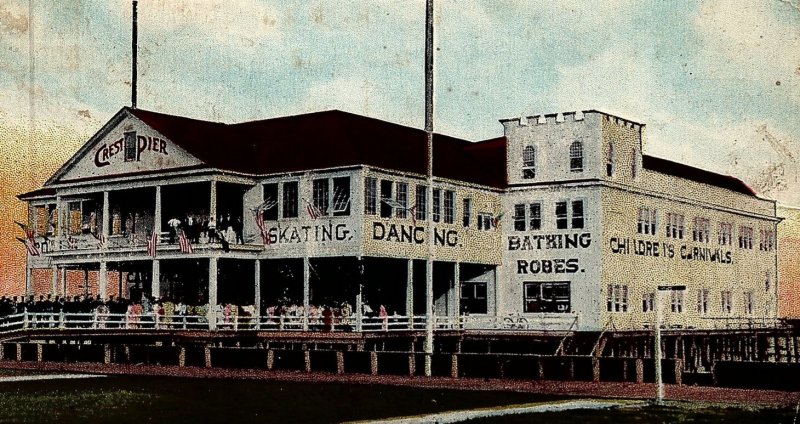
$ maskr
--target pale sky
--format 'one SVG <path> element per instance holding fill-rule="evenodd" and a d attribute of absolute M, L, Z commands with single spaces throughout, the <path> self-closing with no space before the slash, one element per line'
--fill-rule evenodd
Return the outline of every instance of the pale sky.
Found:
<path fill-rule="evenodd" d="M 437 0 L 436 5 L 436 131 L 476 141 L 503 134 L 498 119 L 534 114 L 590 109 L 606 111 L 647 125 L 646 153 L 738 176 L 757 188 L 762 194 L 800 205 L 797 187 L 800 129 L 800 0 L 624 1 L 491 1 Z M 139 0 L 139 108 L 229 123 L 336 108 L 420 128 L 423 124 L 424 0 L 379 1 Z M 34 20 L 29 21 L 29 0 L 0 0 L 0 127 L 4 133 L 2 162 L 14 161 L 13 152 L 26 151 L 26 156 L 15 159 L 30 166 L 29 184 L 40 184 L 52 169 L 67 158 L 121 107 L 130 104 L 130 0 L 61 1 L 32 0 Z M 35 65 L 34 92 L 35 144 L 27 139 L 30 84 L 29 31 L 33 22 Z"/>

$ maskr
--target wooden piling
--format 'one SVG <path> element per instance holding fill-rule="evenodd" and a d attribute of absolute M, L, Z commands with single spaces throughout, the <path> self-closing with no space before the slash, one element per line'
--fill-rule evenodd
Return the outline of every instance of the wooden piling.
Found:
<path fill-rule="evenodd" d="M 204 348 L 205 366 L 206 368 L 210 368 L 212 367 L 211 346 L 207 344 Z"/>
<path fill-rule="evenodd" d="M 272 349 L 268 349 L 267 352 L 267 368 L 268 370 L 272 370 L 274 366 L 274 352 Z"/>
<path fill-rule="evenodd" d="M 39 343 L 37 343 L 36 346 L 36 358 L 37 362 L 42 362 L 43 360 L 43 345 Z"/>
<path fill-rule="evenodd" d="M 306 373 L 310 373 L 311 371 L 311 364 L 310 351 L 306 349 L 305 349 L 303 353 L 304 353 L 304 369 Z"/>
<path fill-rule="evenodd" d="M 451 378 L 455 378 L 454 379 L 458 378 L 459 374 L 458 365 L 458 357 L 456 354 L 452 354 L 451 357 Z"/>
<path fill-rule="evenodd" d="M 372 376 L 378 375 L 378 356 L 376 351 L 371 351 L 370 354 L 370 371 Z"/>
<path fill-rule="evenodd" d="M 185 367 L 186 357 L 186 348 L 182 345 L 179 350 L 178 362 L 178 366 L 181 367 Z"/>
<path fill-rule="evenodd" d="M 344 374 L 345 370 L 344 363 L 344 355 L 342 351 L 338 351 L 336 352 L 337 374 L 341 375 Z"/>
<path fill-rule="evenodd" d="M 103 347 L 104 354 L 103 361 L 104 364 L 110 364 L 111 362 L 111 348 L 110 344 L 104 344 Z"/>
<path fill-rule="evenodd" d="M 635 360 L 636 376 L 636 382 L 639 383 L 643 383 L 644 381 L 644 363 L 642 358 L 638 358 Z"/>

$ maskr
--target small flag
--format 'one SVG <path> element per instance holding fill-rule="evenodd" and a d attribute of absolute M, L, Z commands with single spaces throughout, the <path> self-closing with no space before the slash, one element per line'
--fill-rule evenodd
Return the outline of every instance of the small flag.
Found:
<path fill-rule="evenodd" d="M 180 230 L 179 239 L 179 243 L 180 251 L 184 253 L 193 253 L 193 249 L 191 244 L 189 240 L 186 235 L 184 230 Z"/>
<path fill-rule="evenodd" d="M 310 203 L 306 202 L 307 204 L 307 212 L 310 218 L 314 220 L 318 219 L 322 214 L 320 210 L 315 206 Z"/>
<path fill-rule="evenodd" d="M 153 258 L 157 257 L 156 256 L 157 247 L 158 239 L 158 232 L 154 229 L 151 235 L 150 239 L 148 241 L 147 250 L 147 254 Z"/>
<path fill-rule="evenodd" d="M 266 230 L 265 226 L 264 215 L 264 210 L 258 209 L 255 212 L 256 223 L 259 229 L 263 244 L 266 245 L 270 245 L 271 241 L 269 235 Z"/>
<path fill-rule="evenodd" d="M 491 218 L 491 223 L 494 228 L 496 228 L 500 226 L 501 220 L 504 215 L 504 213 L 501 213 L 496 216 Z"/>
<path fill-rule="evenodd" d="M 39 256 L 40 253 L 34 241 L 30 239 L 24 239 L 20 237 L 16 237 L 16 239 L 23 243 L 26 247 L 28 254 L 32 256 Z"/>

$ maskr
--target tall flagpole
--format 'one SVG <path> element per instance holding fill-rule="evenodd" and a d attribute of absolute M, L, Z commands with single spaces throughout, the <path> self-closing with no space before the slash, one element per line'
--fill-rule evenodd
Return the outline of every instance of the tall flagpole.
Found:
<path fill-rule="evenodd" d="M 433 106 L 434 77 L 433 73 L 434 67 L 434 53 L 433 49 L 434 41 L 433 18 L 434 0 L 426 0 L 425 63 L 425 129 L 427 145 L 427 204 L 426 219 L 430 228 L 426 266 L 426 329 L 424 347 L 425 355 L 424 370 L 425 376 L 431 377 L 432 373 L 432 362 L 434 329 L 433 292 L 433 259 L 435 247 L 435 239 L 433 217 L 433 133 L 434 129 L 433 120 L 434 113 Z"/>
<path fill-rule="evenodd" d="M 132 0 L 132 67 L 131 90 L 131 107 L 136 110 L 137 106 L 137 59 L 138 53 L 137 40 L 138 36 L 137 11 L 138 0 Z"/>

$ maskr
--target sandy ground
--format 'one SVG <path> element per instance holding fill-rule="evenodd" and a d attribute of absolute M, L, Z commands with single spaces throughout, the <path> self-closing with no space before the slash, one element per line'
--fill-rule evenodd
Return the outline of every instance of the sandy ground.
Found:
<path fill-rule="evenodd" d="M 60 372 L 72 372 L 94 374 L 149 375 L 200 378 L 256 379 L 276 381 L 315 382 L 321 381 L 355 384 L 379 384 L 429 388 L 471 390 L 501 390 L 565 396 L 600 398 L 652 399 L 657 389 L 653 383 L 637 383 L 540 381 L 431 377 L 375 376 L 360 374 L 339 375 L 327 373 L 307 373 L 295 371 L 274 371 L 144 365 L 36 362 L 0 361 L 0 368 Z M 796 406 L 800 401 L 800 392 L 792 392 L 769 390 L 757 390 L 694 386 L 665 385 L 665 396 L 667 400 L 716 402 L 768 406 Z"/>

